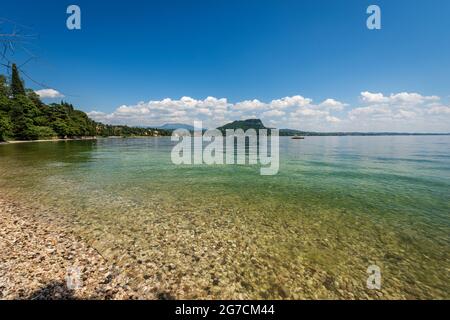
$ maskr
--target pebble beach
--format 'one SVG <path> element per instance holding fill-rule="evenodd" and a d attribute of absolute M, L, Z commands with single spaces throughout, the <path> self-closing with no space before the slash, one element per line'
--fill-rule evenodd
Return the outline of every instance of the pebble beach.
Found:
<path fill-rule="evenodd" d="M 36 213 L 16 202 L 2 198 L 0 202 L 0 262 L 0 299 L 37 299 L 41 300 L 54 299 L 128 299 L 139 298 L 139 290 L 132 290 L 128 285 L 128 280 L 117 267 L 109 263 L 94 249 L 86 244 L 83 240 L 66 230 L 43 217 L 37 217 Z"/>

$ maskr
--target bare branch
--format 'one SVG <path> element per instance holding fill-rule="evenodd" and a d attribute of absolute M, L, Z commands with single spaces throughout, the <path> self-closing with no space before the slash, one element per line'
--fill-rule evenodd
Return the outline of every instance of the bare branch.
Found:
<path fill-rule="evenodd" d="M 24 70 L 24 66 L 30 62 L 38 58 L 33 52 L 26 47 L 27 44 L 31 44 L 31 41 L 36 39 L 38 35 L 25 33 L 23 30 L 32 30 L 32 28 L 1 17 L 0 18 L 0 64 L 8 69 L 8 73 L 12 64 L 16 63 L 18 69 L 22 75 L 38 86 L 45 89 L 55 89 L 42 82 L 36 80 L 32 77 Z M 14 57 L 16 53 L 21 53 L 21 59 L 25 59 L 20 63 L 17 62 L 17 57 Z"/>

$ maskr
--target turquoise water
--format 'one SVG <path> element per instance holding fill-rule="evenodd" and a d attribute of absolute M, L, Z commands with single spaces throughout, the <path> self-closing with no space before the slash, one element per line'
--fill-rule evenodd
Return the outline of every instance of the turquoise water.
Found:
<path fill-rule="evenodd" d="M 30 204 L 68 226 L 84 238 L 108 259 L 126 269 L 136 286 L 145 287 L 149 293 L 164 292 L 176 298 L 417 298 L 450 298 L 449 232 L 450 228 L 450 136 L 393 136 L 387 137 L 308 137 L 304 140 L 280 139 L 280 171 L 276 176 L 261 176 L 257 165 L 174 166 L 169 159 L 174 143 L 168 138 L 106 139 L 83 141 L 0 145 L 0 190 L 4 194 Z M 374 264 L 381 268 L 382 285 L 380 290 L 369 290 L 366 285 L 368 267 Z"/>

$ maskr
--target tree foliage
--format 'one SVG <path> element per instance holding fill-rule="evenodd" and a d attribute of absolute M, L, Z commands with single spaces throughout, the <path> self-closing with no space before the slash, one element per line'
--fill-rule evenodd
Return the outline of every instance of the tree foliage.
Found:
<path fill-rule="evenodd" d="M 11 85 L 11 92 L 14 97 L 21 95 L 25 95 L 25 92 L 24 85 L 21 79 L 20 80 L 19 72 L 17 68 L 16 64 L 12 64 L 12 68 Z"/>
<path fill-rule="evenodd" d="M 25 90 L 23 81 L 20 77 L 19 72 L 15 64 L 13 64 L 11 72 L 11 82 L 8 84 L 5 76 L 0 75 L 0 141 L 4 141 L 9 139 L 24 140 L 29 140 L 55 138 L 71 138 L 91 136 L 142 136 L 169 135 L 170 131 L 135 127 L 107 125 L 93 121 L 84 112 L 75 109 L 73 105 L 64 101 L 48 105 L 42 102 L 39 97 L 33 90 L 29 89 Z"/>

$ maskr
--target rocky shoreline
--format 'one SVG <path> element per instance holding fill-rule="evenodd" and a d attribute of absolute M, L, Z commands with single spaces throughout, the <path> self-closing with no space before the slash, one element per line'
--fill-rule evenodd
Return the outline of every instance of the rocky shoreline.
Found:
<path fill-rule="evenodd" d="M 123 271 L 102 257 L 95 249 L 85 243 L 82 239 L 60 226 L 38 216 L 38 213 L 13 200 L 0 198 L 0 299 L 138 299 L 144 296 L 143 292 L 129 286 L 129 280 Z"/>

